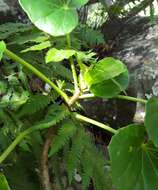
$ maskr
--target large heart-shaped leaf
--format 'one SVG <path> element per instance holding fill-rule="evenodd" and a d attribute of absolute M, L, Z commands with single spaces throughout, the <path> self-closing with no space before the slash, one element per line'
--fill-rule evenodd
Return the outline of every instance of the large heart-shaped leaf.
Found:
<path fill-rule="evenodd" d="M 153 98 L 149 99 L 146 105 L 146 109 L 145 122 L 145 126 L 150 139 L 152 140 L 156 147 L 157 145 L 158 147 L 158 98 Z"/>
<path fill-rule="evenodd" d="M 152 143 L 145 143 L 144 137 L 145 131 L 145 127 L 135 125 L 131 125 L 126 127 L 119 130 L 117 134 L 113 136 L 109 146 L 109 150 L 111 162 L 112 170 L 112 178 L 117 190 L 157 190 L 158 186 L 158 149 L 154 147 Z"/>
<path fill-rule="evenodd" d="M 2 41 L 0 41 L 0 61 L 2 59 L 4 51 L 5 51 L 6 47 L 5 43 Z"/>
<path fill-rule="evenodd" d="M 78 22 L 78 16 L 76 11 L 75 8 L 79 7 L 87 3 L 87 0 L 67 0 L 63 1 L 51 0 L 19 0 L 20 4 L 24 10 L 28 15 L 30 19 L 36 26 L 37 27 L 45 32 L 49 33 L 51 35 L 55 36 L 59 36 L 64 35 L 69 33 L 77 26 Z"/>

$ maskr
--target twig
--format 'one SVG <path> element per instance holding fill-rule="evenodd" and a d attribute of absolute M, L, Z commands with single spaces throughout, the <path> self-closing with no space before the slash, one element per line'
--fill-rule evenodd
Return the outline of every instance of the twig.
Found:
<path fill-rule="evenodd" d="M 44 190 L 53 190 L 54 188 L 51 183 L 50 180 L 49 171 L 48 156 L 48 152 L 51 145 L 54 134 L 56 130 L 56 128 L 54 127 L 49 129 L 48 130 L 46 137 L 46 140 L 44 144 L 42 153 L 41 158 L 41 180 L 43 187 Z"/>

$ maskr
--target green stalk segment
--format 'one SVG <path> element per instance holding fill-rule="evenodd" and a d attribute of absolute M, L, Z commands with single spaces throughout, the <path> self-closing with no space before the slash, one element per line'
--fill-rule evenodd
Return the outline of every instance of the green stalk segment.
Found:
<path fill-rule="evenodd" d="M 135 102 L 139 102 L 145 104 L 147 103 L 147 100 L 139 98 L 132 97 L 130 96 L 119 95 L 115 98 L 122 99 Z"/>
<path fill-rule="evenodd" d="M 78 84 L 78 79 L 75 67 L 74 62 L 72 57 L 69 58 L 69 59 L 72 72 L 74 82 L 75 92 L 78 92 L 79 91 Z M 69 48 L 71 48 L 71 43 L 70 34 L 67 34 L 66 36 L 68 47 Z"/>
<path fill-rule="evenodd" d="M 10 145 L 2 154 L 0 157 L 0 165 L 8 156 L 15 148 L 26 136 L 36 130 L 38 129 L 35 127 L 31 127 L 22 132 L 20 134 Z"/>
<path fill-rule="evenodd" d="M 7 48 L 4 53 L 5 53 L 5 55 L 16 62 L 17 62 L 25 67 L 37 76 L 42 80 L 51 86 L 56 92 L 62 96 L 66 103 L 68 103 L 69 99 L 67 95 L 55 84 L 47 77 L 41 72 L 33 66 L 18 56 L 9 50 Z"/>
<path fill-rule="evenodd" d="M 138 102 L 145 104 L 147 103 L 147 100 L 139 98 L 137 98 L 129 96 L 121 95 L 116 95 L 118 96 L 114 97 L 115 98 L 121 99 L 129 101 Z M 80 96 L 79 95 L 79 99 L 89 99 L 97 97 L 93 94 L 84 94 Z"/>
<path fill-rule="evenodd" d="M 75 113 L 75 118 L 82 121 L 89 123 L 96 126 L 106 130 L 114 134 L 118 133 L 116 132 L 118 131 L 102 123 L 92 119 L 88 118 L 77 113 Z"/>

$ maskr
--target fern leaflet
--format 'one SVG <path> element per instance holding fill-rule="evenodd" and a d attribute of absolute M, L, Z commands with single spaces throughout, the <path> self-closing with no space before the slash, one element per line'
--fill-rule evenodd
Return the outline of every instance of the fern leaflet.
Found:
<path fill-rule="evenodd" d="M 75 169 L 77 168 L 79 161 L 81 157 L 81 155 L 84 149 L 85 143 L 86 134 L 84 130 L 81 128 L 79 128 L 76 134 L 73 138 L 72 141 L 72 145 L 71 149 L 68 154 L 68 158 L 66 162 L 66 166 L 68 174 L 69 182 L 70 184 L 72 181 L 73 177 L 75 173 Z"/>
<path fill-rule="evenodd" d="M 25 104 L 21 107 L 20 112 L 18 115 L 20 117 L 24 116 L 25 115 L 31 115 L 36 112 L 44 108 L 50 103 L 51 99 L 49 96 L 42 95 L 40 94 L 35 94 L 37 95 L 32 95 Z"/>
<path fill-rule="evenodd" d="M 49 154 L 49 156 L 51 156 L 60 150 L 69 140 L 74 134 L 76 131 L 76 127 L 74 123 L 70 120 L 66 120 L 68 121 L 64 121 L 64 122 L 59 130 L 57 135 L 55 136 L 53 141 L 52 144 Z"/>

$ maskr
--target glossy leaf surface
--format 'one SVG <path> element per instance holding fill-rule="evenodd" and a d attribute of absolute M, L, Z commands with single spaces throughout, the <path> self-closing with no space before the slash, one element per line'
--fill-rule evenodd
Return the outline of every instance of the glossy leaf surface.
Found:
<path fill-rule="evenodd" d="M 77 26 L 78 22 L 78 16 L 76 10 L 76 8 L 81 6 L 88 2 L 86 1 L 88 0 L 74 0 L 70 1 L 68 0 L 64 1 L 50 0 L 37 0 L 39 1 L 31 0 L 19 0 L 20 4 L 29 17 L 31 21 L 35 24 L 35 26 L 47 33 L 54 36 L 61 36 L 69 33 Z"/>
<path fill-rule="evenodd" d="M 158 184 L 158 149 L 154 147 L 152 143 L 144 143 L 145 141 L 144 137 L 145 131 L 145 127 L 136 125 L 130 125 L 126 127 L 119 130 L 117 134 L 113 136 L 109 146 L 109 150 L 112 168 L 112 175 L 113 181 L 117 189 L 118 190 L 153 190 L 157 190 Z"/>
<path fill-rule="evenodd" d="M 149 100 L 146 105 L 146 109 L 145 122 L 145 126 L 150 139 L 152 140 L 156 147 L 157 145 L 158 147 L 158 98 L 153 98 L 149 99 Z"/>

